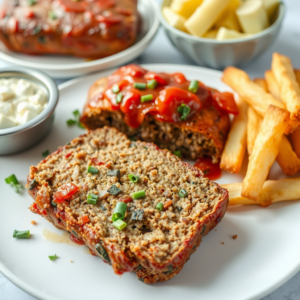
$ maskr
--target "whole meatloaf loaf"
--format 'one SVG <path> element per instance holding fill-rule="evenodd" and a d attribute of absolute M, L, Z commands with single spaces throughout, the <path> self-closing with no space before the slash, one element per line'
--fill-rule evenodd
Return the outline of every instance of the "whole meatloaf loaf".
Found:
<path fill-rule="evenodd" d="M 30 54 L 65 54 L 94 59 L 108 56 L 119 52 L 131 46 L 134 42 L 136 38 L 138 27 L 138 21 L 137 0 L 95 0 L 93 1 L 83 0 L 3 0 L 0 12 L 0 39 L 9 50 Z"/>
<path fill-rule="evenodd" d="M 29 193 L 35 200 L 30 209 L 50 221 L 58 228 L 69 231 L 71 240 L 88 246 L 92 254 L 97 255 L 105 262 L 112 266 L 116 274 L 134 271 L 140 280 L 146 283 L 168 280 L 180 272 L 186 262 L 199 245 L 202 238 L 220 222 L 225 213 L 228 202 L 228 193 L 217 184 L 202 176 L 201 171 L 184 162 L 167 150 L 161 150 L 153 144 L 142 142 L 132 142 L 123 134 L 112 128 L 104 127 L 77 138 L 47 157 L 36 166 L 31 167 L 28 182 Z M 117 210 L 122 206 L 123 213 Z"/>
<path fill-rule="evenodd" d="M 107 78 L 102 78 L 95 82 L 90 89 L 81 120 L 85 127 L 92 130 L 103 126 L 113 126 L 130 137 L 157 144 L 161 148 L 166 148 L 174 152 L 179 150 L 184 157 L 194 159 L 206 156 L 212 157 L 214 163 L 218 162 L 222 152 L 229 127 L 229 113 L 238 113 L 232 93 L 221 93 L 195 80 L 191 81 L 187 80 L 183 74 L 179 73 L 172 74 L 151 72 L 137 65 L 128 65 L 121 68 Z"/>

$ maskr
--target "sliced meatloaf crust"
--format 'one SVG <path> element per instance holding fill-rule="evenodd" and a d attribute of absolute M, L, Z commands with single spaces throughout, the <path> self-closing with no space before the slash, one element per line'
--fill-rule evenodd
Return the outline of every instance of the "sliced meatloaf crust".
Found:
<path fill-rule="evenodd" d="M 202 238 L 220 222 L 225 213 L 228 203 L 228 193 L 217 184 L 206 179 L 199 170 L 184 162 L 167 150 L 161 150 L 153 144 L 142 142 L 132 142 L 123 134 L 112 128 L 104 127 L 77 138 L 47 157 L 36 166 L 31 166 L 28 178 L 28 191 L 35 201 L 30 208 L 33 213 L 37 213 L 51 222 L 58 228 L 69 231 L 71 240 L 88 245 L 92 254 L 100 256 L 104 262 L 111 264 L 116 274 L 134 271 L 140 280 L 146 283 L 168 280 L 180 272 L 185 263 L 200 244 Z M 112 215 L 118 202 L 122 201 L 128 205 L 124 220 L 128 224 L 122 231 L 113 227 Z M 88 204 L 87 199 L 91 193 L 97 196 L 97 204 Z M 132 192 L 145 191 L 145 196 L 139 199 L 133 199 Z M 138 180 L 135 184 L 128 178 L 130 174 L 138 176 Z M 157 203 L 163 203 L 162 211 L 157 209 Z M 93 173 L 88 173 L 88 167 L 93 167 Z"/>
<path fill-rule="evenodd" d="M 220 109 L 213 104 L 212 95 L 211 95 L 214 90 L 201 85 L 197 95 L 203 104 L 203 108 L 190 115 L 187 119 L 175 122 L 170 122 L 162 120 L 151 112 L 144 115 L 143 120 L 138 127 L 129 125 L 128 118 L 131 124 L 133 118 L 139 118 L 142 112 L 139 108 L 139 116 L 126 115 L 124 106 L 128 100 L 124 91 L 123 104 L 121 103 L 119 108 L 108 99 L 107 95 L 113 81 L 116 76 L 113 73 L 110 77 L 97 80 L 90 89 L 81 120 L 85 127 L 91 130 L 105 126 L 113 126 L 130 137 L 136 139 L 154 143 L 163 149 L 168 149 L 174 152 L 180 150 L 184 157 L 194 159 L 206 156 L 212 157 L 214 163 L 218 162 L 222 153 L 228 130 L 230 125 L 228 113 L 224 110 Z M 145 94 L 158 93 L 155 90 L 147 89 L 141 92 Z M 144 80 L 140 77 L 133 77 L 129 80 Z M 145 110 L 149 110 L 148 105 L 152 105 L 150 102 L 145 104 Z M 188 81 L 181 86 L 186 89 Z M 119 69 L 132 68 L 131 65 Z M 161 73 L 165 76 L 173 74 Z M 136 93 L 137 89 L 129 91 Z M 163 89 L 158 85 L 157 89 Z M 127 74 L 124 78 L 128 78 Z M 149 71 L 145 76 L 150 73 Z"/>

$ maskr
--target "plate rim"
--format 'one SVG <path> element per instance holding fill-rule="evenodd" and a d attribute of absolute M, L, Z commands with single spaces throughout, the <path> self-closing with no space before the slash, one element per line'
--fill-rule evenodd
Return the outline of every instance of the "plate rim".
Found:
<path fill-rule="evenodd" d="M 157 12 L 157 6 L 154 0 L 143 0 L 149 2 L 152 7 L 152 13 L 154 17 L 154 21 L 152 25 L 144 37 L 139 41 L 128 48 L 122 51 L 110 56 L 103 58 L 91 61 L 75 63 L 70 64 L 66 65 L 56 64 L 47 64 L 28 61 L 22 59 L 16 58 L 0 50 L 0 58 L 6 62 L 21 66 L 26 67 L 34 68 L 39 70 L 58 71 L 69 71 L 88 68 L 91 68 L 99 66 L 117 61 L 130 55 L 131 52 L 135 52 L 139 49 L 148 44 L 151 40 L 156 34 L 159 28 L 160 22 Z"/>
<path fill-rule="evenodd" d="M 35 288 L 25 283 L 15 275 L 0 261 L 0 272 L 10 281 L 18 287 L 27 293 L 42 300 L 57 300 L 55 297 L 49 296 Z M 268 295 L 280 287 L 297 274 L 300 270 L 300 260 L 289 273 L 282 276 L 271 285 L 265 289 L 255 295 L 251 296 L 247 298 L 243 298 L 243 300 L 258 300 Z M 184 73 L 197 70 L 204 72 L 213 74 L 220 77 L 223 72 L 203 67 L 181 64 L 141 64 L 141 66 L 147 69 L 156 68 L 161 68 L 168 71 L 168 68 L 175 68 L 180 71 Z M 97 75 L 101 76 L 102 74 L 111 72 L 117 69 L 116 67 L 103 70 L 78 77 L 67 81 L 63 83 L 58 86 L 59 92 L 61 92 L 71 86 L 74 85 L 82 80 L 86 80 Z"/>

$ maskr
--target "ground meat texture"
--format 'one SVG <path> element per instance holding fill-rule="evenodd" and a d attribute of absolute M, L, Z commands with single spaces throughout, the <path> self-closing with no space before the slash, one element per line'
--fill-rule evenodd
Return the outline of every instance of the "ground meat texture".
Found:
<path fill-rule="evenodd" d="M 102 78 L 95 82 L 90 89 L 81 120 L 85 127 L 91 130 L 105 126 L 111 126 L 116 128 L 131 138 L 157 144 L 161 149 L 168 149 L 173 152 L 180 150 L 183 156 L 187 158 L 195 159 L 206 156 L 212 157 L 214 163 L 218 162 L 221 156 L 223 150 L 230 124 L 228 114 L 222 113 L 213 106 L 207 107 L 194 114 L 188 122 L 184 122 L 170 123 L 157 120 L 154 116 L 147 114 L 142 123 L 138 128 L 132 128 L 125 123 L 124 116 L 122 112 L 118 110 L 111 110 L 107 99 L 97 100 L 100 107 L 91 107 L 90 103 L 94 101 L 96 96 L 101 94 L 107 88 L 107 78 Z"/>
<path fill-rule="evenodd" d="M 47 157 L 36 166 L 31 166 L 28 178 L 28 187 L 33 180 L 38 183 L 28 192 L 36 201 L 30 209 L 35 213 L 40 214 L 60 229 L 66 230 L 89 247 L 92 254 L 99 255 L 105 263 L 111 264 L 116 274 L 134 271 L 140 280 L 146 283 L 168 280 L 179 273 L 186 261 L 199 245 L 202 238 L 220 222 L 228 206 L 228 192 L 201 175 L 201 171 L 182 161 L 167 150 L 161 150 L 155 145 L 143 142 L 133 142 L 113 128 L 104 127 L 77 138 Z M 122 232 L 112 226 L 112 215 L 118 201 L 130 200 L 131 193 L 143 190 L 147 193 L 144 198 L 127 201 L 127 210 L 124 220 L 128 225 Z M 91 193 L 98 195 L 97 205 L 87 204 L 87 196 Z M 158 202 L 165 203 L 171 200 L 173 204 L 161 211 L 155 209 Z M 53 196 L 65 194 L 63 202 L 53 203 Z M 128 179 L 129 173 L 139 176 L 138 183 L 133 183 Z M 114 185 L 121 191 L 116 195 L 106 192 Z M 99 171 L 95 174 L 86 172 L 90 165 Z M 181 198 L 178 193 L 183 188 L 187 193 L 187 197 Z M 113 170 L 119 170 L 119 176 L 111 176 Z M 92 162 L 104 162 L 100 165 Z M 73 155 L 66 158 L 71 151 Z"/>
<path fill-rule="evenodd" d="M 137 9 L 137 0 L 123 0 L 93 1 L 83 0 L 79 1 L 65 0 L 3 0 L 0 11 L 0 40 L 9 50 L 29 54 L 65 54 L 94 59 L 110 56 L 128 48 L 134 43 L 136 38 L 139 24 L 139 17 Z"/>

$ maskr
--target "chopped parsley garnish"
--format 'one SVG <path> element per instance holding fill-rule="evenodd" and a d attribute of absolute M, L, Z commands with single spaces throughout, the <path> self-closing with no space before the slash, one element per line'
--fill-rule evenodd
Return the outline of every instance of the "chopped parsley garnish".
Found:
<path fill-rule="evenodd" d="M 42 152 L 42 154 L 45 158 L 46 157 L 50 154 L 49 150 L 45 150 L 47 151 Z"/>
<path fill-rule="evenodd" d="M 67 125 L 70 126 L 74 125 L 76 124 L 79 128 L 84 129 L 85 129 L 85 128 L 81 122 L 80 121 L 80 115 L 79 110 L 75 110 L 74 112 L 73 110 L 74 119 L 70 119 L 66 121 Z"/>
<path fill-rule="evenodd" d="M 13 173 L 12 175 L 6 178 L 5 177 L 5 181 L 6 183 L 11 185 L 16 193 L 19 193 L 20 189 L 23 189 L 23 186 L 20 184 L 19 183 L 15 175 Z"/>
<path fill-rule="evenodd" d="M 56 254 L 52 256 L 49 256 L 49 259 L 52 261 L 54 261 L 59 258 L 58 257 Z"/>
<path fill-rule="evenodd" d="M 181 104 L 177 109 L 177 110 L 181 115 L 181 120 L 186 120 L 191 110 L 191 108 L 185 104 Z"/>

